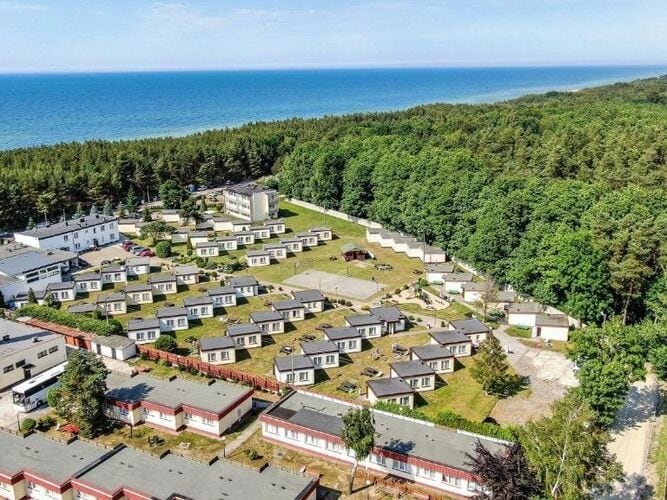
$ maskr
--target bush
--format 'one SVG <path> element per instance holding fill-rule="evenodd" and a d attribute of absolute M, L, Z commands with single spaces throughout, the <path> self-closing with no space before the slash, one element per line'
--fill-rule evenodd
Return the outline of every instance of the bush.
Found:
<path fill-rule="evenodd" d="M 170 361 L 165 359 L 159 361 L 158 364 L 165 367 L 171 367 L 172 365 Z"/>
<path fill-rule="evenodd" d="M 352 307 L 352 305 L 353 305 L 351 301 L 347 300 L 346 302 L 345 300 L 345 305 L 348 307 Z"/>
<path fill-rule="evenodd" d="M 165 258 L 170 257 L 172 252 L 171 247 L 171 243 L 168 241 L 159 241 L 155 247 L 155 252 L 158 257 Z"/>
<path fill-rule="evenodd" d="M 360 307 L 360 310 L 365 311 L 366 311 L 370 310 L 370 306 L 366 305 L 364 305 Z"/>
<path fill-rule="evenodd" d="M 53 388 L 47 392 L 47 402 L 49 407 L 54 408 L 57 406 L 58 396 L 59 398 L 58 390 L 57 386 Z"/>
<path fill-rule="evenodd" d="M 38 420 L 37 425 L 37 429 L 41 431 L 46 431 L 50 429 L 56 425 L 56 420 L 53 416 L 49 415 L 46 415 Z"/>
<path fill-rule="evenodd" d="M 26 418 L 21 421 L 20 426 L 20 430 L 23 432 L 28 432 L 32 430 L 36 427 L 37 424 L 35 420 L 31 418 Z"/>
<path fill-rule="evenodd" d="M 122 334 L 122 326 L 115 318 L 108 321 L 92 318 L 88 316 L 79 315 L 34 304 L 27 304 L 20 309 L 17 314 L 19 316 L 28 316 L 40 320 L 54 323 L 92 333 L 104 336 L 115 334 Z"/>
<path fill-rule="evenodd" d="M 248 449 L 244 451 L 244 452 L 249 459 L 252 460 L 256 460 L 261 457 L 260 456 L 258 452 L 256 450 L 252 449 Z"/>
<path fill-rule="evenodd" d="M 156 341 L 154 345 L 156 349 L 172 353 L 176 352 L 178 347 L 176 340 L 172 337 L 168 335 L 161 335 Z"/>

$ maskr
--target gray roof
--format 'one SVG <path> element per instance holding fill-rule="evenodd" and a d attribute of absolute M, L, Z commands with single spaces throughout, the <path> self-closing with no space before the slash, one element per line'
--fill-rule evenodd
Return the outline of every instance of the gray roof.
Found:
<path fill-rule="evenodd" d="M 140 318 L 130 319 L 127 326 L 128 333 L 130 331 L 135 331 L 153 329 L 159 329 L 159 319 L 149 318 L 144 319 Z"/>
<path fill-rule="evenodd" d="M 450 325 L 460 332 L 466 335 L 482 333 L 487 333 L 491 331 L 489 327 L 479 320 L 475 318 L 460 320 L 454 320 L 450 321 Z"/>
<path fill-rule="evenodd" d="M 569 328 L 569 322 L 567 316 L 563 314 L 551 314 L 541 313 L 536 316 L 536 326 L 564 327 Z"/>
<path fill-rule="evenodd" d="M 236 291 L 233 287 L 222 286 L 218 286 L 207 290 L 207 294 L 210 296 L 229 295 L 235 295 Z"/>
<path fill-rule="evenodd" d="M 87 272 L 79 274 L 76 274 L 72 276 L 73 281 L 77 282 L 90 281 L 96 281 L 101 280 L 101 274 L 97 270 L 93 272 Z"/>
<path fill-rule="evenodd" d="M 105 292 L 107 293 L 102 293 L 97 296 L 96 303 L 99 304 L 110 302 L 118 302 L 125 301 L 126 297 L 124 293 L 120 292 Z"/>
<path fill-rule="evenodd" d="M 392 323 L 393 322 L 398 322 L 401 320 L 405 319 L 405 315 L 395 306 L 387 306 L 383 307 L 378 307 L 369 309 L 370 314 L 386 322 Z"/>
<path fill-rule="evenodd" d="M 174 275 L 169 273 L 160 273 L 158 274 L 151 274 L 147 280 L 151 283 L 156 283 L 173 282 L 177 281 Z"/>
<path fill-rule="evenodd" d="M 249 257 L 270 256 L 269 255 L 268 251 L 264 250 L 248 250 L 245 254 Z"/>
<path fill-rule="evenodd" d="M 85 303 L 75 304 L 68 307 L 67 311 L 71 313 L 90 313 L 94 312 L 100 308 L 97 305 L 83 302 Z"/>
<path fill-rule="evenodd" d="M 78 472 L 98 459 L 108 452 L 109 450 L 76 440 L 69 444 L 49 438 L 38 433 L 33 433 L 23 438 L 0 429 L 0 469 L 11 477 L 25 470 L 30 471 L 42 478 L 49 480 L 58 485 L 62 485 Z"/>
<path fill-rule="evenodd" d="M 236 287 L 253 286 L 258 285 L 258 281 L 254 277 L 250 276 L 237 276 L 235 277 L 231 277 L 227 279 L 228 285 L 232 287 Z"/>
<path fill-rule="evenodd" d="M 285 223 L 283 219 L 272 219 L 274 220 L 269 220 L 264 222 L 264 225 L 269 226 L 273 226 L 286 224 Z"/>
<path fill-rule="evenodd" d="M 235 237 L 240 236 L 254 236 L 254 233 L 250 231 L 238 231 L 233 233 Z M 241 222 L 236 222 L 236 224 L 241 224 Z"/>
<path fill-rule="evenodd" d="M 230 235 L 231 236 L 222 236 L 216 237 L 215 241 L 217 242 L 232 241 L 237 241 L 235 237 Z"/>
<path fill-rule="evenodd" d="M 232 220 L 231 218 L 224 216 L 215 216 L 210 220 L 213 220 L 215 222 L 227 222 Z"/>
<path fill-rule="evenodd" d="M 292 370 L 307 369 L 314 368 L 314 364 L 310 358 L 304 355 L 292 355 L 288 356 L 278 357 L 274 358 L 274 367 L 280 372 L 288 372 Z"/>
<path fill-rule="evenodd" d="M 261 334 L 261 329 L 255 324 L 246 323 L 244 324 L 239 324 L 231 325 L 227 326 L 227 335 L 231 337 L 238 336 L 257 334 Z"/>
<path fill-rule="evenodd" d="M 171 234 L 188 234 L 189 236 L 191 229 L 188 227 L 179 227 Z"/>
<path fill-rule="evenodd" d="M 341 253 L 358 252 L 364 252 L 365 250 L 359 246 L 353 243 L 349 242 L 344 244 L 341 247 Z"/>
<path fill-rule="evenodd" d="M 398 378 L 380 378 L 382 379 L 367 380 L 368 390 L 371 390 L 377 397 L 383 397 L 412 393 L 415 391 L 405 382 Z"/>
<path fill-rule="evenodd" d="M 448 348 L 443 345 L 433 344 L 426 344 L 428 345 L 418 346 L 412 347 L 411 350 L 419 359 L 427 361 L 428 360 L 434 360 L 455 357 L 452 353 Z"/>
<path fill-rule="evenodd" d="M 14 297 L 14 301 L 27 301 L 29 297 L 29 292 L 23 292 L 16 294 Z M 47 294 L 46 290 L 35 290 L 33 291 L 35 298 L 35 299 L 40 300 L 45 298 Z"/>
<path fill-rule="evenodd" d="M 510 305 L 507 310 L 508 314 L 537 314 L 542 312 L 543 308 L 542 304 L 534 302 L 525 302 L 521 303 L 515 303 Z"/>
<path fill-rule="evenodd" d="M 183 307 L 162 307 L 157 310 L 156 317 L 159 318 L 165 318 L 183 316 L 187 316 L 187 310 Z"/>
<path fill-rule="evenodd" d="M 296 234 L 297 237 L 302 238 L 313 237 L 317 237 L 317 235 L 318 234 L 307 231 L 309 232 L 301 232 Z"/>
<path fill-rule="evenodd" d="M 112 372 L 107 377 L 107 397 L 120 401 L 131 403 L 146 401 L 174 409 L 179 408 L 182 404 L 217 414 L 220 414 L 249 390 L 249 388 L 217 380 L 209 385 L 204 383 L 177 378 L 171 381 L 142 374 L 131 377 L 116 374 Z"/>
<path fill-rule="evenodd" d="M 70 281 L 71 282 L 50 283 L 47 287 L 47 291 L 62 290 L 69 290 L 75 288 L 75 283 Z"/>
<path fill-rule="evenodd" d="M 186 265 L 184 266 L 175 266 L 173 269 L 173 274 L 177 276 L 187 275 L 194 274 L 198 274 L 199 271 L 197 266 L 195 265 Z"/>
<path fill-rule="evenodd" d="M 447 428 L 372 409 L 376 430 L 375 446 L 388 450 L 465 471 L 469 471 L 467 454 L 473 454 L 478 439 L 493 453 L 501 449 L 501 444 L 483 436 L 471 435 Z M 342 427 L 341 416 L 356 407 L 345 402 L 321 398 L 307 393 L 293 392 L 284 398 L 275 406 L 268 410 L 268 415 L 290 422 L 299 422 L 300 426 L 316 430 L 329 435 L 338 436 Z M 379 379 L 367 383 L 376 387 L 386 384 L 385 380 L 407 387 L 406 393 L 412 392 L 406 384 L 398 379 Z"/>
<path fill-rule="evenodd" d="M 436 372 L 429 366 L 420 360 L 410 360 L 408 361 L 403 361 L 390 363 L 391 368 L 398 376 L 403 378 L 408 377 L 415 377 L 428 375 L 432 375 Z"/>
<path fill-rule="evenodd" d="M 287 248 L 285 245 L 277 243 L 272 243 L 274 244 L 268 244 L 263 246 L 263 249 L 268 251 L 268 250 L 272 249 L 273 250 L 280 249 L 287 250 Z"/>
<path fill-rule="evenodd" d="M 134 293 L 139 292 L 152 291 L 152 286 L 148 283 L 127 283 L 124 289 L 126 293 Z"/>
<path fill-rule="evenodd" d="M 447 263 L 442 263 L 426 264 L 425 269 L 427 273 L 452 273 L 455 267 L 454 263 L 449 262 Z"/>
<path fill-rule="evenodd" d="M 213 229 L 214 227 L 214 222 L 211 220 L 206 220 L 206 221 L 199 223 L 196 225 L 196 229 L 199 230 Z"/>
<path fill-rule="evenodd" d="M 134 340 L 118 335 L 111 335 L 107 336 L 93 336 L 92 342 L 100 345 L 118 349 L 123 349 L 131 345 L 136 344 Z"/>
<path fill-rule="evenodd" d="M 222 192 L 226 191 L 247 196 L 257 193 L 276 193 L 275 189 L 266 188 L 252 182 L 248 183 L 241 183 L 224 187 Z"/>
<path fill-rule="evenodd" d="M 459 273 L 443 273 L 443 281 L 460 282 L 468 282 L 472 281 L 473 277 L 473 273 L 463 272 Z"/>
<path fill-rule="evenodd" d="M 336 327 L 332 328 L 328 328 L 324 329 L 325 336 L 332 341 L 353 338 L 360 338 L 361 335 L 357 329 L 350 327 Z"/>
<path fill-rule="evenodd" d="M 288 238 L 286 239 L 279 239 L 280 243 L 285 245 L 288 244 L 298 243 L 302 243 L 302 240 L 298 238 Z"/>
<path fill-rule="evenodd" d="M 184 306 L 188 307 L 200 305 L 212 305 L 213 303 L 212 298 L 207 295 L 201 295 L 199 296 L 193 296 L 184 298 L 183 301 Z"/>
<path fill-rule="evenodd" d="M 485 283 L 483 282 L 467 282 L 462 284 L 461 288 L 465 291 L 484 291 L 485 287 Z"/>
<path fill-rule="evenodd" d="M 345 319 L 351 326 L 360 326 L 381 324 L 381 320 L 376 316 L 369 314 L 356 314 L 354 315 L 346 316 Z"/>
<path fill-rule="evenodd" d="M 424 251 L 426 254 L 435 255 L 446 255 L 446 253 L 443 249 L 433 246 L 428 246 L 424 247 Z"/>
<path fill-rule="evenodd" d="M 208 238 L 209 232 L 205 231 L 193 231 L 189 233 L 189 238 Z"/>
<path fill-rule="evenodd" d="M 258 323 L 274 321 L 282 321 L 283 317 L 281 313 L 277 311 L 269 310 L 271 311 L 257 311 L 251 312 L 249 316 L 253 323 Z"/>
<path fill-rule="evenodd" d="M 75 231 L 77 231 L 117 220 L 116 216 L 107 216 L 99 214 L 95 215 L 90 215 L 79 218 L 74 218 L 44 227 L 40 227 L 20 232 L 19 234 L 35 237 L 39 239 L 44 239 Z"/>
<path fill-rule="evenodd" d="M 512 291 L 498 291 L 496 294 L 495 298 L 495 302 L 499 303 L 502 302 L 506 302 L 510 303 L 515 301 L 516 299 L 516 292 Z"/>
<path fill-rule="evenodd" d="M 76 254 L 59 250 L 42 250 L 15 243 L 0 246 L 0 273 L 10 276 L 15 276 L 55 264 L 68 261 L 76 258 Z"/>
<path fill-rule="evenodd" d="M 220 336 L 216 337 L 207 337 L 201 338 L 199 342 L 199 346 L 201 351 L 205 351 L 222 349 L 235 348 L 236 344 L 232 338 L 224 336 Z"/>
<path fill-rule="evenodd" d="M 202 242 L 199 242 L 196 244 L 196 248 L 213 248 L 218 247 L 218 242 L 216 241 L 206 241 Z"/>
<path fill-rule="evenodd" d="M 270 231 L 270 227 L 263 225 L 261 226 L 253 226 L 249 229 L 252 231 Z"/>
<path fill-rule="evenodd" d="M 272 302 L 271 305 L 274 309 L 278 311 L 282 310 L 303 309 L 304 307 L 302 303 L 296 300 L 292 299 L 288 299 L 282 300 Z"/>
<path fill-rule="evenodd" d="M 58 337 L 58 335 L 21 323 L 0 318 L 0 340 L 8 335 L 10 340 L 0 341 L 0 358 L 11 355 L 34 345 L 34 340 L 43 341 L 49 341 Z"/>
<path fill-rule="evenodd" d="M 109 264 L 101 267 L 101 271 L 102 273 L 106 273 L 125 272 L 126 270 L 125 265 L 121 264 Z"/>
<path fill-rule="evenodd" d="M 324 232 L 328 231 L 331 232 L 331 229 L 328 227 L 312 227 L 308 229 L 308 231 L 313 233 Z"/>
<path fill-rule="evenodd" d="M 335 352 L 339 352 L 339 348 L 335 342 L 328 340 L 318 340 L 320 341 L 301 342 L 300 345 L 302 350 L 304 354 L 309 355 L 328 353 Z"/>
<path fill-rule="evenodd" d="M 324 301 L 325 299 L 324 295 L 318 290 L 313 289 L 311 290 L 297 291 L 293 291 L 292 294 L 295 300 L 302 302 L 309 302 Z"/>
<path fill-rule="evenodd" d="M 126 260 L 125 262 L 126 266 L 146 266 L 150 265 L 150 258 L 148 257 L 132 257 L 127 259 Z"/>
<path fill-rule="evenodd" d="M 463 343 L 467 343 L 472 342 L 467 336 L 460 332 L 456 330 L 429 330 L 429 335 L 441 345 L 446 345 Z"/>

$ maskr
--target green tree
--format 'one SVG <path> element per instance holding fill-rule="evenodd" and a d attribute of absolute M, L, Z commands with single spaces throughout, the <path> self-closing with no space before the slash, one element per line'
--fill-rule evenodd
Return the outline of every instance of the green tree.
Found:
<path fill-rule="evenodd" d="M 525 456 L 538 479 L 544 486 L 544 495 L 548 498 L 573 500 L 577 499 L 592 498 L 594 492 L 599 493 L 608 488 L 611 483 L 622 476 L 621 468 L 607 448 L 610 438 L 608 434 L 596 426 L 596 416 L 580 392 L 572 389 L 565 397 L 552 405 L 551 415 L 528 423 L 520 431 L 520 441 L 525 451 Z"/>
<path fill-rule="evenodd" d="M 470 372 L 473 377 L 482 387 L 486 394 L 499 395 L 505 395 L 510 381 L 509 367 L 506 355 L 499 340 L 492 334 L 489 334 L 478 350 L 477 358 L 475 364 L 470 368 Z"/>
<path fill-rule="evenodd" d="M 30 229 L 34 229 L 36 226 L 36 224 L 33 218 L 31 217 L 30 217 L 27 224 L 27 228 Z"/>
<path fill-rule="evenodd" d="M 111 202 L 109 198 L 107 198 L 103 206 L 102 212 L 103 214 L 108 216 L 113 214 L 113 208 L 111 204 Z"/>
<path fill-rule="evenodd" d="M 123 207 L 130 213 L 134 213 L 138 209 L 139 201 L 133 186 L 130 186 L 125 197 L 123 203 Z"/>
<path fill-rule="evenodd" d="M 155 247 L 155 251 L 157 256 L 161 258 L 167 258 L 171 256 L 171 243 L 168 241 L 159 241 Z"/>
<path fill-rule="evenodd" d="M 341 438 L 346 448 L 354 452 L 354 460 L 349 483 L 349 493 L 352 494 L 354 479 L 359 462 L 365 460 L 371 453 L 373 449 L 375 441 L 375 435 L 374 420 L 371 411 L 367 408 L 360 408 L 362 409 L 351 410 L 342 416 L 343 426 L 341 430 Z"/>
<path fill-rule="evenodd" d="M 142 227 L 141 231 L 143 237 L 150 237 L 152 241 L 151 246 L 155 246 L 157 243 L 157 241 L 162 239 L 173 232 L 174 228 L 162 220 L 157 220 L 152 222 L 151 222 Z"/>
<path fill-rule="evenodd" d="M 60 385 L 53 390 L 56 401 L 55 411 L 62 418 L 66 419 L 78 427 L 83 437 L 93 437 L 97 435 L 105 428 L 107 421 L 104 411 L 107 370 L 103 362 L 91 352 L 82 350 L 76 350 L 70 354 L 66 368 L 60 380 Z"/>
<path fill-rule="evenodd" d="M 56 197 L 55 193 L 46 191 L 48 192 L 41 193 L 37 198 L 36 203 L 36 207 L 39 212 L 43 214 L 45 221 L 48 221 L 48 214 L 53 210 L 56 203 Z"/>
<path fill-rule="evenodd" d="M 96 204 L 93 204 L 90 209 L 89 215 L 97 215 L 99 212 L 97 207 Z"/>
<path fill-rule="evenodd" d="M 655 347 L 651 350 L 649 355 L 649 359 L 657 376 L 664 380 L 667 380 L 667 345 L 663 345 Z"/>
<path fill-rule="evenodd" d="M 578 375 L 581 393 L 597 416 L 597 423 L 604 428 L 611 426 L 618 411 L 624 405 L 624 399 L 629 389 L 629 372 L 619 359 L 605 362 L 596 359 L 588 361 L 581 366 Z"/>
<path fill-rule="evenodd" d="M 177 352 L 178 348 L 177 342 L 172 336 L 166 335 L 160 335 L 154 344 L 155 348 L 164 351 L 171 353 Z"/>
<path fill-rule="evenodd" d="M 185 198 L 186 194 L 185 190 L 174 180 L 168 180 L 159 185 L 159 195 L 163 208 L 168 209 L 177 209 L 181 207 L 181 204 Z"/>
<path fill-rule="evenodd" d="M 84 216 L 85 216 L 85 211 L 84 213 L 83 207 L 81 202 L 78 202 L 76 206 L 76 208 L 75 212 L 73 216 L 75 218 L 80 218 Z"/>
<path fill-rule="evenodd" d="M 142 211 L 142 222 L 152 222 L 152 218 L 151 211 L 148 205 L 145 205 Z"/>
<path fill-rule="evenodd" d="M 36 304 L 37 302 L 35 293 L 33 289 L 29 287 L 27 299 L 28 304 Z"/>
<path fill-rule="evenodd" d="M 179 215 L 186 221 L 186 225 L 191 220 L 197 223 L 201 222 L 203 220 L 203 216 L 193 197 L 189 196 L 184 199 L 182 203 L 179 211 Z"/>

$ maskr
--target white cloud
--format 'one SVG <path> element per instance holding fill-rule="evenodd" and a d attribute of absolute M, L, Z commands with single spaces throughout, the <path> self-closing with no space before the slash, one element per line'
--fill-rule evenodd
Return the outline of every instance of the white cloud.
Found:
<path fill-rule="evenodd" d="M 40 11 L 47 11 L 47 6 L 40 4 L 36 4 L 26 3 L 15 1 L 0 1 L 0 11 L 31 11 L 35 12 Z"/>

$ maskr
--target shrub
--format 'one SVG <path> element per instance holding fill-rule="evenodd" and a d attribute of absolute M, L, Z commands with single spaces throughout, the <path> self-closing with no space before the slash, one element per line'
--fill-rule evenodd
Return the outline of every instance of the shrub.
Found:
<path fill-rule="evenodd" d="M 172 353 L 176 352 L 178 347 L 176 340 L 172 337 L 168 335 L 161 335 L 156 341 L 154 345 L 156 349 Z"/>
<path fill-rule="evenodd" d="M 158 364 L 165 367 L 171 367 L 172 365 L 170 361 L 165 359 L 159 361 Z"/>
<path fill-rule="evenodd" d="M 26 418 L 21 421 L 20 426 L 20 430 L 23 432 L 28 432 L 32 430 L 36 427 L 37 424 L 35 420 L 31 418 Z"/>
<path fill-rule="evenodd" d="M 368 311 L 370 308 L 370 306 L 366 305 L 364 305 L 360 307 L 360 310 L 364 311 Z"/>
<path fill-rule="evenodd" d="M 144 361 L 148 360 L 149 358 L 148 354 L 145 352 L 141 352 L 140 355 L 140 359 Z"/>
<path fill-rule="evenodd" d="M 162 258 L 166 258 L 171 256 L 171 243 L 168 241 L 159 241 L 155 247 L 155 252 L 157 256 Z"/>
<path fill-rule="evenodd" d="M 53 416 L 49 415 L 46 415 L 38 420 L 37 425 L 38 430 L 42 431 L 46 431 L 52 428 L 56 424 L 56 420 Z"/>
<path fill-rule="evenodd" d="M 79 315 L 34 304 L 27 304 L 18 311 L 18 316 L 28 316 L 36 319 L 58 324 L 103 336 L 122 333 L 122 326 L 116 319 L 110 319 L 109 321 L 97 319 L 83 315 Z"/>
<path fill-rule="evenodd" d="M 57 406 L 58 399 L 59 395 L 57 386 L 53 388 L 47 392 L 47 403 L 49 407 L 54 408 Z"/>
<path fill-rule="evenodd" d="M 252 460 L 256 460 L 261 457 L 260 456 L 258 452 L 256 450 L 252 449 L 248 449 L 244 451 L 244 452 L 249 459 Z"/>
<path fill-rule="evenodd" d="M 346 302 L 345 300 L 345 305 L 348 307 L 352 307 L 352 305 L 353 305 L 351 301 L 347 300 Z"/>

